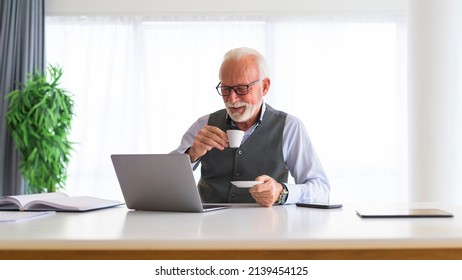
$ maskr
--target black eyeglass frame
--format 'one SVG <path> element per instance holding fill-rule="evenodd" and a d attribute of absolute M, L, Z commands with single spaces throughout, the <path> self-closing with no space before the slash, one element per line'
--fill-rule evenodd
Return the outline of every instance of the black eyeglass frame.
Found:
<path fill-rule="evenodd" d="M 257 80 L 246 85 L 225 86 L 221 86 L 221 81 L 216 87 L 216 89 L 219 95 L 222 96 L 228 96 L 232 93 L 230 92 L 233 91 L 238 95 L 240 96 L 247 95 L 249 92 L 249 88 L 261 80 L 259 79 L 257 79 Z M 240 87 L 246 87 L 246 89 L 245 93 L 240 93 L 238 89 L 237 88 Z M 229 93 L 227 94 L 223 94 L 222 91 L 223 89 L 228 90 L 229 90 Z"/>

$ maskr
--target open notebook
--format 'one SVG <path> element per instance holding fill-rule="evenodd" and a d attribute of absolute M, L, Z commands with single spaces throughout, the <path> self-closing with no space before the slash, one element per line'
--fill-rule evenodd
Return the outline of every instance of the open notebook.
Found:
<path fill-rule="evenodd" d="M 123 203 L 119 201 L 105 199 L 89 196 L 77 196 L 73 197 L 61 192 L 53 192 L 51 193 L 46 193 L 32 194 L 8 196 L 0 197 L 0 210 L 40 211 L 50 211 L 73 212 L 82 212 L 106 208 L 122 205 Z"/>

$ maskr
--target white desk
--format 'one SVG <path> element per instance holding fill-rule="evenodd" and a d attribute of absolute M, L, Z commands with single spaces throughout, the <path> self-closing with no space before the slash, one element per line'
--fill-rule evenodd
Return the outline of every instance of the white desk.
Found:
<path fill-rule="evenodd" d="M 354 206 L 345 205 L 343 209 L 328 210 L 304 208 L 293 206 L 278 206 L 270 208 L 254 207 L 237 207 L 206 213 L 181 213 L 130 211 L 124 207 L 114 208 L 84 213 L 58 213 L 54 216 L 14 223 L 0 223 L 0 259 L 462 259 L 462 207 L 425 204 L 418 204 L 417 207 L 437 207 L 453 213 L 455 218 L 426 218 L 362 219 L 356 215 Z"/>

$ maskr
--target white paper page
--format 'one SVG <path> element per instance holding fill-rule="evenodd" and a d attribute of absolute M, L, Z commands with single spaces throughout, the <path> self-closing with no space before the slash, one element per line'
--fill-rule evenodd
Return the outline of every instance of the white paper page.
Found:
<path fill-rule="evenodd" d="M 64 193 L 56 192 L 52 193 L 47 193 L 31 194 L 23 195 L 9 196 L 19 201 L 23 206 L 32 201 L 37 200 L 55 199 L 57 198 L 66 197 L 68 196 Z"/>
<path fill-rule="evenodd" d="M 48 210 L 42 205 L 47 205 L 57 209 L 57 211 L 61 210 L 76 211 L 84 211 L 109 207 L 124 204 L 118 201 L 103 199 L 95 197 L 87 196 L 81 196 L 77 197 L 69 197 L 57 198 L 52 200 L 42 201 L 36 201 L 37 205 L 32 205 L 26 209 L 35 210 Z"/>
<path fill-rule="evenodd" d="M 33 219 L 43 217 L 54 215 L 55 213 L 54 211 L 38 212 L 32 212 L 4 211 L 0 211 L 0 222 L 14 222 Z"/>

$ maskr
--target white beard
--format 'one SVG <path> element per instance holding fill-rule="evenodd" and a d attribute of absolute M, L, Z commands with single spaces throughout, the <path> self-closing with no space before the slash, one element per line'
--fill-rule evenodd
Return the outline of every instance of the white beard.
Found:
<path fill-rule="evenodd" d="M 243 102 L 239 102 L 233 103 L 226 102 L 225 104 L 227 112 L 231 119 L 235 122 L 244 122 L 248 121 L 259 108 L 260 108 L 261 104 L 252 105 L 248 103 Z M 234 108 L 243 107 L 244 105 L 245 109 L 244 113 L 240 114 L 241 113 L 232 113 L 230 109 L 230 108 Z"/>

